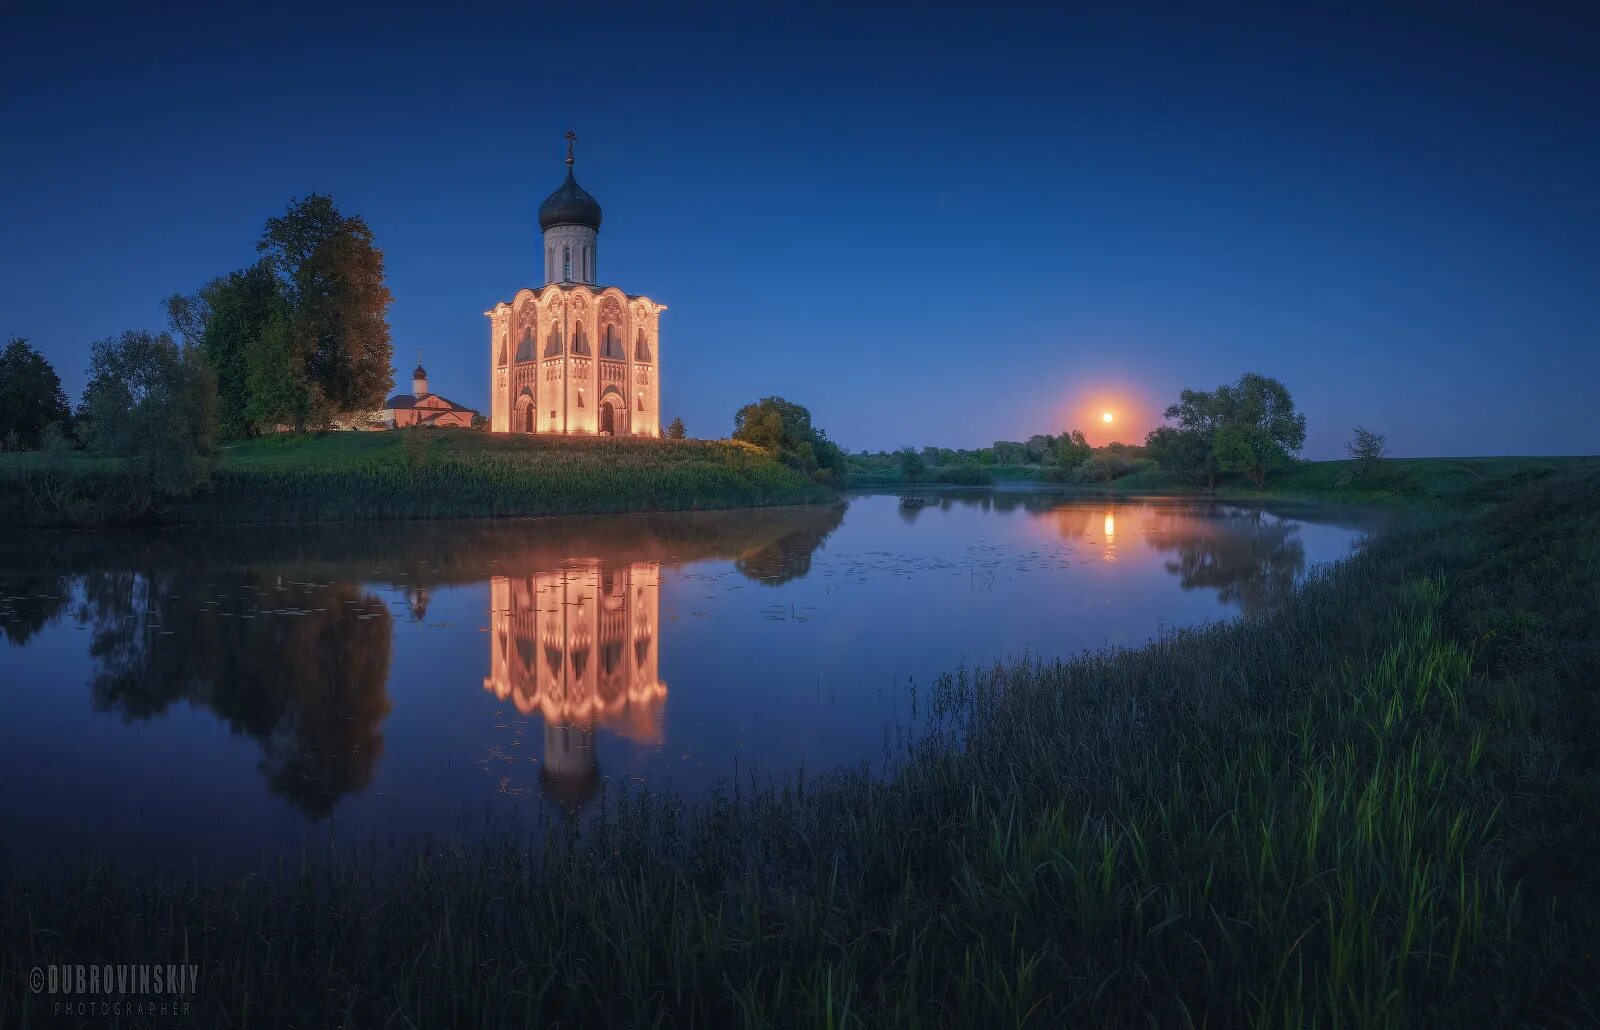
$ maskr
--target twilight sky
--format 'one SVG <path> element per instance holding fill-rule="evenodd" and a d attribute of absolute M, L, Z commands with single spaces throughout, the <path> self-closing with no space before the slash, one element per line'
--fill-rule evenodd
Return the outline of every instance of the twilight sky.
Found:
<path fill-rule="evenodd" d="M 658 3 L 467 5 L 436 15 L 258 4 L 239 11 L 122 4 L 115 7 L 0 1 L 0 338 L 27 337 L 55 364 L 76 403 L 91 341 L 131 328 L 162 329 L 161 298 L 252 262 L 262 224 L 296 196 L 323 191 L 371 225 L 387 261 L 397 367 L 407 374 L 420 347 L 436 392 L 478 408 L 487 406 L 487 308 L 541 281 L 536 205 L 562 180 L 565 129 L 579 133 L 577 178 L 604 206 L 598 278 L 663 302 L 663 418 L 682 415 L 692 436 L 725 436 L 740 403 L 774 392 L 803 404 L 848 449 L 932 443 L 967 447 L 1081 426 L 1095 439 L 1139 440 L 1182 386 L 1211 387 L 1250 369 L 1284 379 L 1309 419 L 1308 457 L 1335 457 L 1356 422 L 1386 432 L 1398 454 L 1600 453 L 1600 25 L 1578 5 L 1397 5 L 1323 13 L 1037 11 L 1000 3 L 910 7 L 743 4 L 684 13 Z M 1109 406 L 1121 419 L 1111 434 L 1090 419 Z"/>

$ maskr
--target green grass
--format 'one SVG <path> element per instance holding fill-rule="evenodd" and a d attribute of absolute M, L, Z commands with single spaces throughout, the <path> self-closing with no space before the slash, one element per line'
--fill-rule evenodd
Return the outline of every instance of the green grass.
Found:
<path fill-rule="evenodd" d="M 1594 457 L 1388 458 L 1365 475 L 1348 484 L 1339 482 L 1351 461 L 1319 461 L 1298 463 L 1289 469 L 1269 476 L 1265 488 L 1257 488 L 1242 476 L 1224 476 L 1214 491 L 1150 467 L 1115 480 L 1090 484 L 1056 484 L 1061 490 L 1091 494 L 1147 495 L 1152 494 L 1202 494 L 1210 492 L 1230 499 L 1296 499 L 1378 506 L 1400 506 L 1451 503 L 1468 498 L 1488 486 L 1533 482 L 1552 473 L 1594 465 Z M 995 466 L 996 480 L 1037 480 L 1047 486 L 1049 469 L 1043 466 Z M 849 483 L 854 488 L 905 486 L 897 468 L 864 475 L 852 474 Z M 932 482 L 934 469 L 923 480 Z"/>
<path fill-rule="evenodd" d="M 1291 603 L 1243 621 L 1178 632 L 1144 648 L 953 674 L 915 700 L 929 727 L 883 778 L 848 769 L 771 784 L 743 783 L 712 804 L 687 806 L 669 796 L 615 798 L 585 836 L 551 825 L 415 842 L 396 868 L 370 850 L 342 850 L 231 885 L 196 885 L 183 873 L 138 877 L 95 862 L 0 886 L 0 1023 L 23 1022 L 26 968 L 41 962 L 156 958 L 199 962 L 198 1021 L 206 1025 L 1077 1025 L 1336 1026 L 1593 1025 L 1600 1016 L 1600 844 L 1600 468 L 1583 462 L 1457 478 L 1440 466 L 1419 487 L 1455 501 L 1408 513 L 1344 564 L 1314 578 Z"/>
<path fill-rule="evenodd" d="M 833 494 L 756 449 L 736 442 L 522 437 L 450 430 L 267 437 L 224 449 L 210 489 L 189 501 L 144 515 L 150 521 L 194 524 L 608 513 L 814 503 L 831 499 Z M 30 499 L 39 493 L 28 486 L 48 462 L 43 455 L 0 455 L 0 525 L 27 525 L 66 521 Z M 63 469 L 91 494 L 115 494 L 117 463 L 79 453 L 66 457 Z M 98 512 L 82 521 L 100 521 Z"/>

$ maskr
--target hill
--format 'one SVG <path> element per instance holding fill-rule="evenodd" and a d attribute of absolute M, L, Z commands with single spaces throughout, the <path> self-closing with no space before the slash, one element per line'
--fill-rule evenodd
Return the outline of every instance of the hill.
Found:
<path fill-rule="evenodd" d="M 385 433 L 339 433 L 261 438 L 224 449 L 209 491 L 176 506 L 131 514 L 129 474 L 119 462 L 81 453 L 0 455 L 0 525 L 102 525 L 130 521 L 197 524 L 588 514 L 702 509 L 827 502 L 833 491 L 802 476 L 762 450 L 739 442 L 526 437 L 451 430 L 417 430 Z"/>

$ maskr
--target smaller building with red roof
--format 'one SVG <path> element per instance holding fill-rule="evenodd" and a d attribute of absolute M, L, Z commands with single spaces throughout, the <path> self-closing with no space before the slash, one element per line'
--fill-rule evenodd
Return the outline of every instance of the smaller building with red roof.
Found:
<path fill-rule="evenodd" d="M 426 370 L 419 364 L 413 372 L 413 394 L 397 394 L 389 398 L 378 415 L 383 429 L 413 426 L 471 428 L 476 411 L 429 391 Z"/>

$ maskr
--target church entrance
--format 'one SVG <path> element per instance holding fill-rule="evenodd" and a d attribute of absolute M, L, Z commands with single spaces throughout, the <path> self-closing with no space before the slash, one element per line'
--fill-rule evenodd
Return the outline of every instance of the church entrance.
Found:
<path fill-rule="evenodd" d="M 615 420 L 615 405 L 609 402 L 605 402 L 601 404 L 600 417 L 600 435 L 612 436 L 616 435 Z"/>
<path fill-rule="evenodd" d="M 511 427 L 514 432 L 520 432 L 532 434 L 536 431 L 536 420 L 537 410 L 532 396 L 526 391 L 517 398 Z"/>

